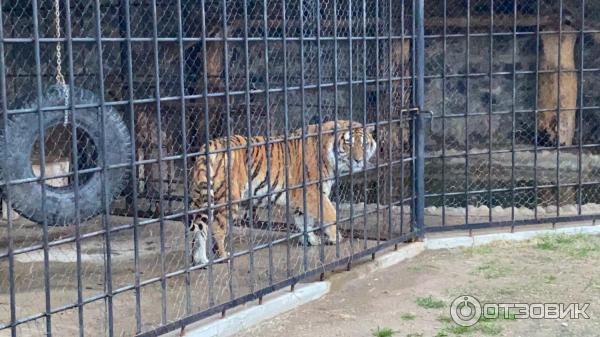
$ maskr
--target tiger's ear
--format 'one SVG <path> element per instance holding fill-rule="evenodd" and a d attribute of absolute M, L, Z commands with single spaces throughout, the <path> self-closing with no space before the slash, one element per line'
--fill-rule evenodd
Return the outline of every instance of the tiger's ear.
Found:
<path fill-rule="evenodd" d="M 375 131 L 375 126 L 373 125 L 368 125 L 365 129 L 366 132 L 372 134 L 374 134 L 376 130 Z"/>

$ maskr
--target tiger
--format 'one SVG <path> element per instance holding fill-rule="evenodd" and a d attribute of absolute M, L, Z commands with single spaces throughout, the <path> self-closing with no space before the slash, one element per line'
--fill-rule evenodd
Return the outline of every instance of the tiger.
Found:
<path fill-rule="evenodd" d="M 303 231 L 306 224 L 306 245 L 321 245 L 320 237 L 314 233 L 315 223 L 322 219 L 325 244 L 335 244 L 337 231 L 336 224 L 336 210 L 330 198 L 336 167 L 339 173 L 363 170 L 377 149 L 373 126 L 364 127 L 361 123 L 345 120 L 320 123 L 321 139 L 319 144 L 319 124 L 312 124 L 305 127 L 304 158 L 302 148 L 302 129 L 292 131 L 287 139 L 280 137 L 271 139 L 269 143 L 270 157 L 268 161 L 266 138 L 262 136 L 248 137 L 236 135 L 214 139 L 201 147 L 199 156 L 192 168 L 190 194 L 192 207 L 199 211 L 191 217 L 189 229 L 192 239 L 192 261 L 194 265 L 206 265 L 209 261 L 207 254 L 208 227 L 210 224 L 214 248 L 219 257 L 227 257 L 225 242 L 228 233 L 228 206 L 234 221 L 242 219 L 241 200 L 251 200 L 249 207 L 264 207 L 269 203 L 285 207 L 289 196 L 289 208 L 292 212 L 296 229 Z M 306 210 L 304 210 L 304 188 L 289 189 L 288 186 L 300 186 L 304 182 L 320 182 L 306 184 Z M 212 224 L 209 223 L 209 199 L 212 204 Z M 321 192 L 323 216 L 320 216 L 320 196 Z M 229 142 L 230 156 L 226 153 Z M 287 153 L 287 167 L 285 159 Z"/>

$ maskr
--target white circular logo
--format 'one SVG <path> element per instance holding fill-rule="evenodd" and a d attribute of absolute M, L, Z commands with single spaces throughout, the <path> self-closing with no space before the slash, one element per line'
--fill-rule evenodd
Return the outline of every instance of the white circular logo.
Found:
<path fill-rule="evenodd" d="M 481 305 L 479 301 L 474 297 L 469 295 L 463 295 L 458 297 L 451 303 L 450 312 L 453 321 L 457 324 L 461 326 L 471 326 L 477 323 L 481 317 L 482 311 Z"/>

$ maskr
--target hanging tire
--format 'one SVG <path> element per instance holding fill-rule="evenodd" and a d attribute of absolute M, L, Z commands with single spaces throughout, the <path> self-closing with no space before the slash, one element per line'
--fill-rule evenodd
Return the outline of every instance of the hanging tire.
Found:
<path fill-rule="evenodd" d="M 102 122 L 99 108 L 91 108 L 77 109 L 74 115 L 78 138 L 78 143 L 83 142 L 89 145 L 82 149 L 78 144 L 79 159 L 67 158 L 72 162 L 68 171 L 73 172 L 73 163 L 77 163 L 79 169 L 130 163 L 130 136 L 126 126 L 117 112 L 111 107 L 104 107 L 106 154 L 102 150 Z M 76 223 L 75 193 L 73 179 L 69 177 L 67 186 L 53 187 L 42 181 L 19 183 L 11 186 L 11 199 L 12 207 L 23 216 L 40 224 L 45 223 L 51 226 L 61 226 Z M 0 134 L 0 168 L 4 182 L 35 178 L 32 166 L 32 154 L 35 144 L 40 142 L 39 118 L 36 112 L 9 116 L 6 135 Z M 107 197 L 107 205 L 122 192 L 129 176 L 129 167 L 106 169 L 106 179 L 102 177 L 102 170 L 79 174 L 78 207 L 80 221 L 84 221 L 104 211 L 103 192 Z M 44 111 L 42 125 L 45 131 L 64 124 L 64 111 Z M 42 102 L 42 107 L 59 106 L 64 105 L 64 97 L 60 88 L 51 87 L 44 96 Z M 82 89 L 75 89 L 73 100 L 75 104 L 98 104 L 98 99 L 92 92 Z M 42 187 L 45 183 L 45 208 L 42 210 Z M 71 130 L 70 123 L 66 129 Z M 7 193 L 4 187 L 3 194 Z"/>

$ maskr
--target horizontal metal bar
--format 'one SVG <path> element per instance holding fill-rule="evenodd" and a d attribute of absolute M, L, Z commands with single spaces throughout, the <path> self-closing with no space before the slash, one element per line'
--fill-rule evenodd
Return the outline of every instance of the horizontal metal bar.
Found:
<path fill-rule="evenodd" d="M 491 151 L 487 150 L 473 150 L 468 152 L 464 151 L 457 151 L 457 153 L 452 153 L 448 154 L 448 152 L 441 154 L 426 155 L 425 159 L 461 158 L 468 156 L 472 157 L 476 156 L 494 154 L 500 154 L 521 153 L 529 153 L 533 154 L 536 152 L 540 152 L 544 151 L 551 152 L 555 152 L 558 148 L 555 146 L 547 146 L 543 147 L 539 146 L 533 146 L 535 147 L 516 148 L 514 151 L 510 149 L 506 149 L 494 150 Z M 589 149 L 600 148 L 600 143 L 596 144 L 566 145 L 562 145 L 558 147 L 559 151 L 568 150 Z"/>
<path fill-rule="evenodd" d="M 58 42 L 64 42 L 71 41 L 74 43 L 97 43 L 98 39 L 91 37 L 74 37 L 68 40 L 67 38 L 45 37 L 41 37 L 39 40 L 40 43 L 55 44 Z M 152 43 L 156 40 L 152 37 L 133 37 L 129 39 L 122 37 L 104 37 L 99 40 L 104 43 L 118 43 L 125 42 Z M 206 37 L 207 42 L 223 43 L 223 41 L 232 42 L 246 42 L 246 37 L 235 37 L 229 36 L 225 38 L 221 37 Z M 9 37 L 0 41 L 6 44 L 20 44 L 33 43 L 35 39 L 26 37 Z M 350 38 L 355 41 L 372 40 L 388 41 L 388 37 L 378 37 L 372 36 L 358 37 L 354 36 Z M 322 41 L 348 41 L 348 36 L 323 36 L 318 38 Z M 179 37 L 159 37 L 156 39 L 159 43 L 179 43 Z M 196 42 L 194 43 L 202 42 L 203 37 L 183 37 L 182 41 L 186 43 Z M 264 43 L 266 37 L 247 37 L 248 42 Z M 411 36 L 408 35 L 402 36 L 393 35 L 391 40 L 410 40 Z M 282 37 L 274 36 L 268 36 L 266 41 L 282 42 Z M 300 41 L 301 37 L 293 37 L 287 36 L 284 41 Z M 305 41 L 317 41 L 317 36 L 309 36 L 302 38 Z"/>
<path fill-rule="evenodd" d="M 514 220 L 471 223 L 463 225 L 428 226 L 426 228 L 426 232 L 440 232 L 462 230 L 483 229 L 487 228 L 530 225 L 549 224 L 556 224 L 570 222 L 575 222 L 591 220 L 593 221 L 600 220 L 600 215 L 576 215 L 574 216 L 567 216 L 551 217 L 545 218 L 541 217 L 529 219 Z"/>
<path fill-rule="evenodd" d="M 484 189 L 452 192 L 438 193 L 425 193 L 425 197 L 428 198 L 446 196 L 463 196 L 466 194 L 470 195 L 477 194 L 492 193 L 509 192 L 513 191 L 518 192 L 536 190 L 536 187 L 537 186 L 516 186 L 513 188 L 510 187 L 506 188 Z M 547 189 L 559 187 L 570 187 L 591 186 L 600 185 L 600 181 L 595 181 L 593 182 L 570 183 L 550 184 L 538 184 L 537 189 Z"/>
<path fill-rule="evenodd" d="M 254 94 L 275 93 L 284 93 L 285 91 L 318 90 L 319 84 L 306 84 L 303 86 L 288 86 L 287 88 L 279 87 L 271 87 L 267 90 L 263 89 L 253 89 L 248 92 L 244 90 L 230 90 L 227 95 L 225 92 L 216 92 L 208 93 L 205 97 L 212 98 L 218 98 L 228 96 L 242 96 L 248 93 L 254 95 Z M 145 98 L 140 99 L 113 101 L 106 101 L 104 107 L 126 106 L 132 104 L 147 104 L 156 103 L 158 98 Z M 62 106 L 55 106 L 53 107 L 43 107 L 39 109 L 33 108 L 10 109 L 7 111 L 8 115 L 12 115 L 28 113 L 33 113 L 38 111 L 59 111 L 70 110 L 70 107 Z M 364 80 L 354 80 L 350 81 L 326 82 L 320 85 L 321 88 L 332 88 L 336 86 L 364 84 Z M 161 96 L 158 101 L 163 102 L 171 102 L 179 104 L 183 96 Z M 73 109 L 80 109 L 99 108 L 100 104 L 79 104 L 73 105 Z M 388 83 L 388 79 L 370 79 L 366 80 L 366 84 L 373 84 Z M 195 100 L 204 98 L 204 94 L 195 94 L 193 95 L 185 95 L 182 99 L 191 100 Z M 411 77 L 394 77 L 391 81 L 410 81 Z"/>

